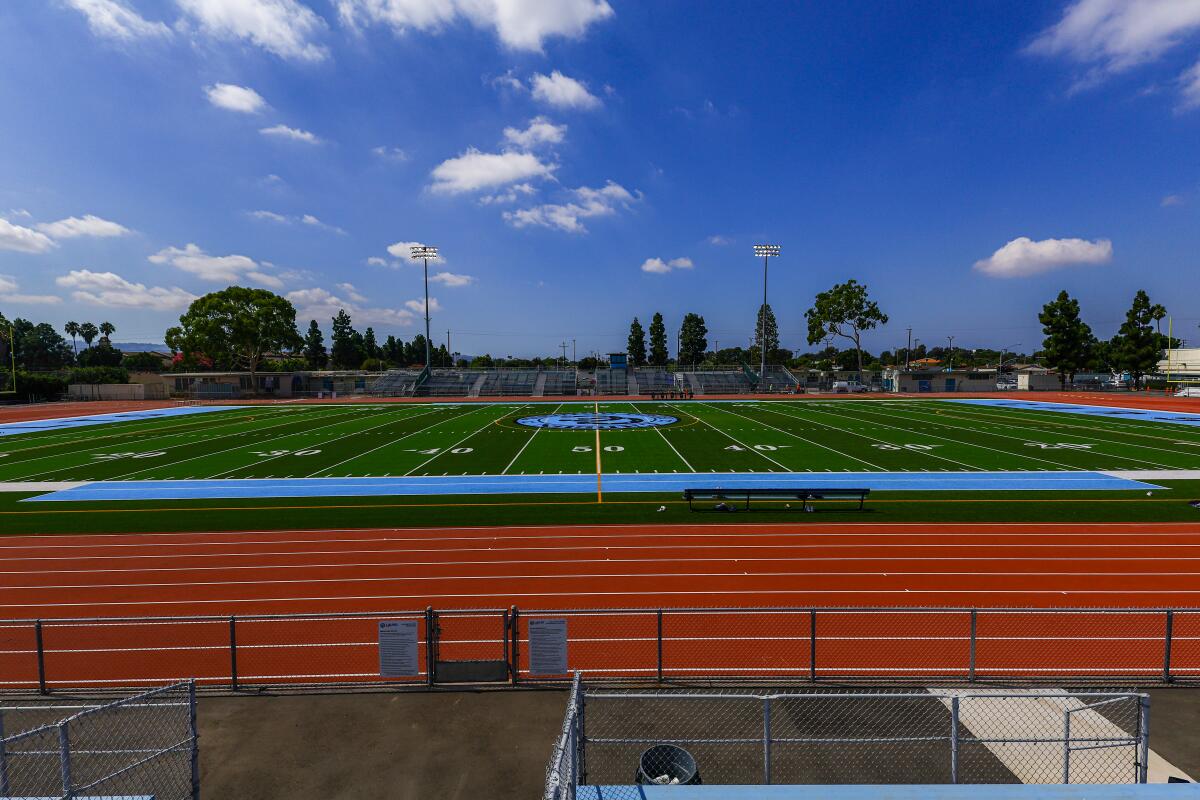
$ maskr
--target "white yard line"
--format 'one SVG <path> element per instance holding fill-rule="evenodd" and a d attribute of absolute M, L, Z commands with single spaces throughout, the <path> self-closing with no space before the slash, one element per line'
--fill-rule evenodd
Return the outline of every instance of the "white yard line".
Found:
<path fill-rule="evenodd" d="M 414 467 L 404 474 L 404 476 L 410 476 L 413 472 L 423 468 L 430 463 L 446 453 L 458 447 L 463 443 L 485 430 L 497 420 L 510 413 L 516 413 L 529 406 L 527 403 L 516 408 L 515 412 L 510 407 L 506 407 L 500 415 L 490 418 L 484 425 L 448 447 L 442 448 L 440 452 Z"/>
<path fill-rule="evenodd" d="M 387 441 L 378 446 L 352 456 L 334 464 L 311 473 L 304 477 L 309 478 L 316 477 L 335 468 L 363 457 L 383 448 L 404 440 L 418 433 L 424 432 L 441 424 L 457 420 L 481 409 L 470 409 L 459 415 L 440 420 L 432 424 Z"/>
<path fill-rule="evenodd" d="M 508 471 L 516 462 L 536 436 L 543 430 L 543 427 L 539 427 L 534 430 L 533 434 L 529 437 L 500 474 L 505 475 Z M 564 404 L 560 403 L 550 414 L 557 414 Z"/>
<path fill-rule="evenodd" d="M 696 472 L 696 470 L 665 436 L 662 431 L 658 426 L 654 426 L 654 429 L 667 445 L 691 472 Z M 630 406 L 638 413 L 643 413 L 638 409 L 636 405 L 631 403 Z"/>

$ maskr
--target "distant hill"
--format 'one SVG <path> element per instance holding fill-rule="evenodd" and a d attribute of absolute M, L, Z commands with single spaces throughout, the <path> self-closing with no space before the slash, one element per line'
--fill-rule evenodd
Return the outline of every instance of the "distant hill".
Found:
<path fill-rule="evenodd" d="M 124 352 L 135 352 L 152 351 L 169 352 L 169 348 L 165 344 L 155 343 L 121 342 L 113 342 L 111 346 Z"/>

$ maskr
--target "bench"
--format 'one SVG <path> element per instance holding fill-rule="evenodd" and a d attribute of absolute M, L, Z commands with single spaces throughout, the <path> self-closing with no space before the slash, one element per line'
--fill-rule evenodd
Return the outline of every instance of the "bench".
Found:
<path fill-rule="evenodd" d="M 840 488 L 751 488 L 730 489 L 716 488 L 689 488 L 684 490 L 683 497 L 688 503 L 691 510 L 697 510 L 693 504 L 694 500 L 736 500 L 744 503 L 745 511 L 750 509 L 752 499 L 767 500 L 795 500 L 801 502 L 803 511 L 813 511 L 812 502 L 827 500 L 859 500 L 858 510 L 864 510 L 865 501 L 871 491 L 867 488 Z"/>
<path fill-rule="evenodd" d="M 681 390 L 673 389 L 671 390 L 652 390 L 649 392 L 651 400 L 685 400 L 690 399 L 694 396 L 690 390 Z"/>

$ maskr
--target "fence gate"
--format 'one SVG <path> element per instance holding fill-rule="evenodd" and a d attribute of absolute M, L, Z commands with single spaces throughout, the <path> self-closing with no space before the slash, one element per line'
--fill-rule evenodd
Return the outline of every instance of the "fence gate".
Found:
<path fill-rule="evenodd" d="M 511 619 L 509 610 L 483 610 L 437 611 L 430 609 L 427 613 L 431 644 L 431 683 L 482 682 L 506 682 L 509 678 L 509 635 Z"/>

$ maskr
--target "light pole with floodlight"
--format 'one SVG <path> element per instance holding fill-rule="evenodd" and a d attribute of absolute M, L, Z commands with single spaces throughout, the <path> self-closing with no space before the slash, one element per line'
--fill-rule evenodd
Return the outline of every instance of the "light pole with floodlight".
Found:
<path fill-rule="evenodd" d="M 425 342 L 426 356 L 426 370 L 431 373 L 432 368 L 431 355 L 430 324 L 428 279 L 428 262 L 431 258 L 436 260 L 438 256 L 438 248 L 434 246 L 416 245 L 409 248 L 412 260 L 422 260 L 424 264 L 425 320 L 425 328 L 426 338 Z"/>
<path fill-rule="evenodd" d="M 762 256 L 764 262 L 763 285 L 763 303 L 761 311 L 760 336 L 760 372 L 759 379 L 760 383 L 765 380 L 766 358 L 766 345 L 767 280 L 768 262 L 770 257 L 779 257 L 781 250 L 781 245 L 755 244 L 754 249 L 755 256 Z"/>

